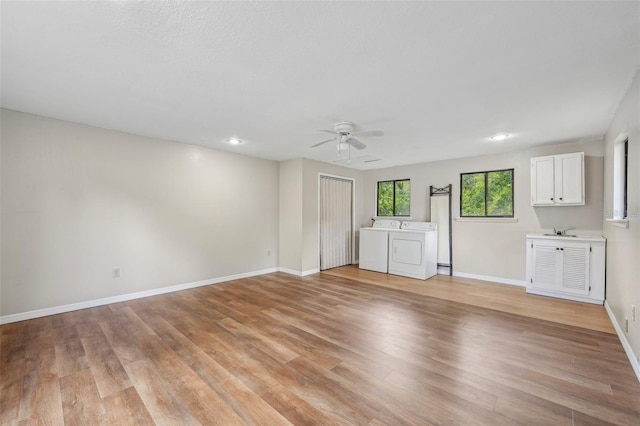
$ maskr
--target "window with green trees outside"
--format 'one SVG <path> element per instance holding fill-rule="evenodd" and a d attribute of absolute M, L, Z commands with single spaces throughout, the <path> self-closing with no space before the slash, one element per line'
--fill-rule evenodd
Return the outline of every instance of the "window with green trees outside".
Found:
<path fill-rule="evenodd" d="M 410 216 L 410 179 L 404 179 L 402 180 L 382 181 L 378 182 L 377 193 L 377 216 Z"/>
<path fill-rule="evenodd" d="M 513 173 L 515 169 L 507 169 L 503 170 L 469 173 L 461 173 L 460 217 L 514 217 L 514 212 L 513 202 L 514 196 Z"/>

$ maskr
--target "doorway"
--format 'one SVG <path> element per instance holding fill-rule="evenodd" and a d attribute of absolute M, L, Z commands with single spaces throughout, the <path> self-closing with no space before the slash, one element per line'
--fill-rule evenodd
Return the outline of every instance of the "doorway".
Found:
<path fill-rule="evenodd" d="M 327 175 L 320 175 L 319 186 L 319 236 L 320 270 L 324 270 L 351 264 L 353 253 L 353 202 L 354 180 L 350 179 Z"/>

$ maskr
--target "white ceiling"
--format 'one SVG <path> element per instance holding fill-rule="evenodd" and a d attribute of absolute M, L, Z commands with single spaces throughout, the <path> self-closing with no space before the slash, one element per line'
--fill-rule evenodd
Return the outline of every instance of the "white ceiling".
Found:
<path fill-rule="evenodd" d="M 196 144 L 274 160 L 303 157 L 326 161 L 338 159 L 335 143 L 311 149 L 311 145 L 328 137 L 315 129 L 331 129 L 335 121 L 350 120 L 363 129 L 385 131 L 384 137 L 362 138 L 370 147 L 352 154 L 380 157 L 382 161 L 350 166 L 363 169 L 424 162 L 513 150 L 540 144 L 601 138 L 640 64 L 640 2 L 485 2 L 63 2 L 1 2 L 1 59 L 2 107 L 137 134 Z M 515 135 L 506 141 L 494 143 L 487 138 L 500 131 Z M 223 142 L 234 135 L 246 142 L 235 148 Z"/>

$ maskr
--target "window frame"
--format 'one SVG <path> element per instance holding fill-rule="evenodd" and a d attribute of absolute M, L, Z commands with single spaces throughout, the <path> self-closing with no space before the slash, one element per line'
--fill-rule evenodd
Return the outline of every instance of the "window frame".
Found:
<path fill-rule="evenodd" d="M 627 137 L 623 143 L 624 145 L 624 159 L 623 164 L 624 168 L 623 183 L 623 202 L 624 204 L 623 211 L 624 209 L 623 216 L 624 219 L 628 219 L 628 160 L 629 156 L 628 152 L 629 144 L 629 138 Z"/>
<path fill-rule="evenodd" d="M 396 213 L 396 182 L 402 182 L 407 181 L 411 185 L 411 178 L 405 178 L 403 179 L 398 179 L 390 180 L 378 181 L 376 185 L 376 217 L 411 217 L 411 190 L 409 190 L 409 214 L 401 215 Z M 380 183 L 392 183 L 393 188 L 392 211 L 393 215 L 381 215 L 379 210 L 380 192 Z"/>
<path fill-rule="evenodd" d="M 476 218 L 480 219 L 495 218 L 515 218 L 515 200 L 514 196 L 515 184 L 515 177 L 514 168 L 507 168 L 508 169 L 485 170 L 487 171 L 470 172 L 460 173 L 460 191 L 459 206 L 460 218 L 471 219 Z M 511 172 L 511 215 L 487 215 L 488 177 L 489 173 L 500 172 L 504 172 L 506 171 Z M 463 215 L 463 175 L 472 175 L 474 174 L 484 174 L 484 215 L 480 216 L 475 215 L 473 216 L 467 216 Z"/>
<path fill-rule="evenodd" d="M 613 198 L 613 207 L 612 216 L 613 220 L 628 220 L 628 177 L 629 157 L 628 153 L 629 143 L 629 137 L 625 136 L 618 141 L 614 143 L 613 158 L 613 186 L 612 190 Z"/>

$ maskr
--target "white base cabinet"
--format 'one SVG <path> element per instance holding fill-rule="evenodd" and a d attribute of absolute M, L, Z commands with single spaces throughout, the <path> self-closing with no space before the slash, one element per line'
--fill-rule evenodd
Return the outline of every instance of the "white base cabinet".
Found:
<path fill-rule="evenodd" d="M 554 236 L 536 234 L 527 234 L 527 259 L 526 263 L 527 279 L 527 293 L 562 298 L 596 304 L 603 304 L 605 296 L 605 261 L 606 239 L 600 236 L 586 237 Z"/>

